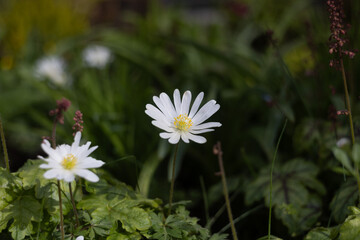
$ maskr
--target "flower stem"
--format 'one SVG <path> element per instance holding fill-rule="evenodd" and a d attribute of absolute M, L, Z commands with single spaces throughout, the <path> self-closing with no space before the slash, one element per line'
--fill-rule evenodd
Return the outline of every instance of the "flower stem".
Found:
<path fill-rule="evenodd" d="M 72 190 L 71 181 L 69 184 L 69 189 L 71 200 L 74 213 L 76 221 L 76 227 L 80 226 L 79 222 L 78 215 L 76 208 L 74 199 Z"/>
<path fill-rule="evenodd" d="M 282 130 L 280 134 L 279 139 L 278 139 L 274 154 L 271 167 L 270 178 L 270 193 L 269 208 L 269 212 L 268 229 L 268 240 L 272 239 L 271 238 L 271 225 L 272 207 L 272 188 L 273 172 L 276 158 L 279 146 L 281 140 L 286 127 L 287 123 L 288 120 L 286 119 Z"/>
<path fill-rule="evenodd" d="M 179 143 L 177 143 L 175 149 L 173 162 L 172 167 L 172 174 L 171 183 L 169 199 L 169 204 L 168 215 L 172 214 L 171 213 L 172 204 L 173 196 L 174 187 L 175 177 L 175 173 L 176 159 Z"/>
<path fill-rule="evenodd" d="M 220 142 L 216 142 L 218 143 L 214 145 L 214 154 L 218 156 L 218 160 L 219 164 L 221 179 L 222 177 L 223 193 L 225 198 L 226 206 L 230 223 L 233 237 L 234 240 L 238 240 L 237 235 L 235 227 L 232 213 L 231 208 L 228 192 L 226 178 L 225 171 L 223 165 L 223 159 L 222 157 L 223 153 L 221 148 L 221 144 Z"/>
<path fill-rule="evenodd" d="M 61 240 L 64 240 L 65 236 L 64 229 L 63 215 L 62 206 L 61 187 L 60 180 L 57 180 L 58 190 L 59 201 L 60 219 L 60 224 L 61 236 Z M 56 149 L 56 130 L 57 122 L 58 122 L 56 118 L 55 118 L 53 123 L 52 136 L 51 134 L 52 148 Z"/>
<path fill-rule="evenodd" d="M 62 208 L 62 204 L 61 191 L 60 180 L 57 181 L 58 189 L 59 200 L 60 216 L 60 225 L 61 235 L 61 239 L 64 240 L 65 236 L 64 230 L 63 213 Z"/>
<path fill-rule="evenodd" d="M 351 134 L 352 144 L 353 146 L 355 143 L 355 137 L 354 128 L 353 124 L 351 107 L 349 94 L 348 91 L 347 81 L 345 71 L 342 57 L 340 57 L 340 64 L 342 75 L 344 87 L 345 96 L 346 106 L 348 112 L 350 129 Z M 360 198 L 360 182 L 359 167 L 357 163 L 355 163 L 355 175 L 357 182 L 359 194 L 359 200 Z"/>
<path fill-rule="evenodd" d="M 7 149 L 6 145 L 5 136 L 3 129 L 1 117 L 0 118 L 0 132 L 2 144 L 4 156 L 5 164 L 8 171 L 9 173 L 10 171 L 10 167 L 8 155 Z"/>
<path fill-rule="evenodd" d="M 58 122 L 56 118 L 55 117 L 53 124 L 52 132 L 51 136 L 52 148 L 54 148 L 55 150 L 56 146 L 56 130 L 57 122 Z"/>

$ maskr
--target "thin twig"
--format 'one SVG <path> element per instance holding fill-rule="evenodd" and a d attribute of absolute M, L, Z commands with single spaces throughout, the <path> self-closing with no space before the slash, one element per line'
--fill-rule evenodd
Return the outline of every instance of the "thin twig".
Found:
<path fill-rule="evenodd" d="M 221 144 L 220 142 L 216 142 L 218 143 L 214 145 L 213 150 L 214 154 L 218 156 L 218 160 L 220 169 L 220 173 L 222 180 L 223 189 L 223 193 L 225 198 L 228 215 L 231 227 L 233 238 L 234 240 L 238 240 L 237 235 L 233 219 L 232 210 L 231 212 L 231 207 L 229 199 L 228 191 L 227 187 L 225 171 L 223 165 L 223 153 L 221 148 Z"/>

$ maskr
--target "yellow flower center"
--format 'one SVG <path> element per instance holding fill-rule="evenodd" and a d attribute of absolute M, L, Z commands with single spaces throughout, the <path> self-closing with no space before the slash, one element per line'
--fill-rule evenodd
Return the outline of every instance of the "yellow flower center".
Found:
<path fill-rule="evenodd" d="M 180 114 L 178 117 L 174 118 L 174 124 L 177 129 L 182 131 L 186 131 L 191 127 L 193 123 L 191 119 L 185 114 Z"/>
<path fill-rule="evenodd" d="M 65 157 L 64 157 L 61 163 L 61 164 L 65 169 L 70 170 L 74 168 L 77 162 L 77 159 L 73 154 L 69 154 Z"/>

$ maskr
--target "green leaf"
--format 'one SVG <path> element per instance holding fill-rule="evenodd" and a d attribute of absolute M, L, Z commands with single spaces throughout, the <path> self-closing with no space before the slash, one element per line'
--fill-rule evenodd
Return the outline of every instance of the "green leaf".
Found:
<path fill-rule="evenodd" d="M 141 231 L 146 230 L 150 228 L 151 224 L 150 218 L 148 214 L 145 210 L 141 208 L 136 206 L 138 202 L 127 197 L 122 199 L 116 198 L 108 200 L 105 195 L 101 195 L 90 198 L 81 201 L 78 205 L 81 208 L 89 210 L 93 210 L 91 214 L 92 218 L 96 221 L 99 222 L 104 219 L 108 219 L 112 222 L 116 222 L 118 219 L 122 224 L 122 226 L 127 232 L 132 233 L 138 230 Z"/>
<path fill-rule="evenodd" d="M 353 176 L 355 172 L 355 171 L 351 164 L 351 162 L 346 152 L 341 149 L 337 147 L 334 147 L 332 150 L 335 157 Z"/>
<path fill-rule="evenodd" d="M 113 234 L 106 238 L 108 240 L 138 240 L 142 239 L 141 235 L 138 233 L 125 234 L 121 233 L 117 233 Z"/>
<path fill-rule="evenodd" d="M 350 215 L 341 226 L 340 229 L 340 233 L 339 240 L 359 240 L 360 238 L 360 217 L 358 214 L 354 213 L 352 214 L 354 215 Z M 359 209 L 357 209 L 356 212 L 359 212 Z M 356 208 L 352 208 L 353 210 Z"/>
<path fill-rule="evenodd" d="M 337 237 L 339 233 L 339 229 L 338 227 L 330 228 L 319 227 L 310 231 L 306 236 L 304 240 L 335 240 Z"/>
<path fill-rule="evenodd" d="M 343 183 L 340 187 L 337 193 L 333 198 L 330 204 L 330 208 L 332 212 L 332 215 L 335 221 L 339 223 L 344 221 L 346 217 L 350 212 L 348 209 L 349 206 L 354 206 L 358 198 L 358 191 L 357 184 L 355 179 L 348 179 L 347 182 Z"/>
<path fill-rule="evenodd" d="M 217 234 L 212 235 L 209 240 L 224 240 L 228 239 L 228 234 L 221 234 L 215 233 Z"/>
<path fill-rule="evenodd" d="M 283 223 L 287 226 L 291 234 L 298 234 L 310 228 L 315 223 L 321 212 L 321 202 L 317 196 L 325 193 L 325 187 L 316 178 L 318 171 L 317 167 L 313 163 L 305 161 L 301 159 L 294 159 L 280 166 L 275 167 L 273 174 L 273 206 L 275 209 L 276 216 L 281 219 Z M 270 194 L 270 172 L 268 167 L 262 170 L 257 178 L 247 186 L 245 199 L 247 204 L 251 203 L 260 199 L 260 198 L 264 198 L 267 206 L 269 206 Z"/>
<path fill-rule="evenodd" d="M 270 240 L 283 240 L 281 238 L 271 235 L 270 238 Z M 268 240 L 269 239 L 267 235 L 262 237 L 261 237 L 256 240 Z"/>
<path fill-rule="evenodd" d="M 35 186 L 35 188 L 36 198 L 40 199 L 47 195 L 48 195 L 51 183 L 55 183 L 55 181 L 46 179 L 43 176 L 45 170 L 38 167 L 44 162 L 40 160 L 28 160 L 23 167 L 22 167 L 18 170 L 19 176 L 22 180 L 22 184 L 24 189 L 26 190 L 31 188 Z"/>
<path fill-rule="evenodd" d="M 27 196 L 21 196 L 5 208 L 3 211 L 6 215 L 6 219 L 14 219 L 14 221 L 10 227 L 8 231 L 12 232 L 12 237 L 15 239 L 22 239 L 26 237 L 24 236 L 30 235 L 32 229 L 32 225 L 31 221 L 41 222 L 41 204 L 35 199 L 31 196 L 25 195 Z"/>
<path fill-rule="evenodd" d="M 356 143 L 353 145 L 352 152 L 352 158 L 355 163 L 359 165 L 360 163 L 360 144 Z"/>

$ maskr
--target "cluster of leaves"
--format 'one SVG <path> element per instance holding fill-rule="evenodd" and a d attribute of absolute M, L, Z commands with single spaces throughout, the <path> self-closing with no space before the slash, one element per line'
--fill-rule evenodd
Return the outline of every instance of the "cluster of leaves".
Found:
<path fill-rule="evenodd" d="M 80 185 L 75 186 L 74 196 L 79 215 L 80 226 L 76 226 L 75 218 L 70 201 L 69 189 L 64 183 L 62 186 L 64 222 L 66 235 L 66 239 L 73 239 L 77 236 L 83 235 L 87 239 L 100 239 L 115 240 L 130 239 L 134 240 L 147 239 L 159 239 L 163 240 L 180 239 L 219 240 L 224 239 L 226 235 L 215 235 L 211 237 L 209 230 L 200 226 L 196 218 L 190 217 L 189 213 L 182 204 L 178 204 L 174 207 L 175 211 L 171 215 L 167 216 L 162 213 L 166 210 L 159 199 L 148 199 L 133 190 L 128 186 L 116 180 L 103 171 L 98 171 L 102 179 L 97 183 L 91 183 L 85 182 L 83 194 Z M 0 168 L 0 191 L 1 195 L 0 204 L 0 239 L 6 239 L 11 235 L 12 239 L 18 240 L 25 239 L 58 239 L 60 235 L 58 227 L 60 220 L 59 213 L 58 190 L 56 181 L 43 179 L 43 170 L 39 168 L 40 160 L 29 160 L 18 172 L 10 173 L 4 169 Z"/>
<path fill-rule="evenodd" d="M 311 228 L 321 214 L 322 204 L 319 197 L 325 193 L 325 187 L 316 178 L 318 171 L 317 167 L 313 164 L 302 159 L 294 159 L 286 162 L 284 165 L 276 167 L 273 173 L 273 181 L 272 185 L 273 196 L 272 203 L 275 210 L 275 214 L 288 228 L 291 235 L 296 235 Z M 246 195 L 246 201 L 248 205 L 263 198 L 265 198 L 265 203 L 268 207 L 270 203 L 270 168 L 264 168 L 256 179 L 247 186 Z"/>

